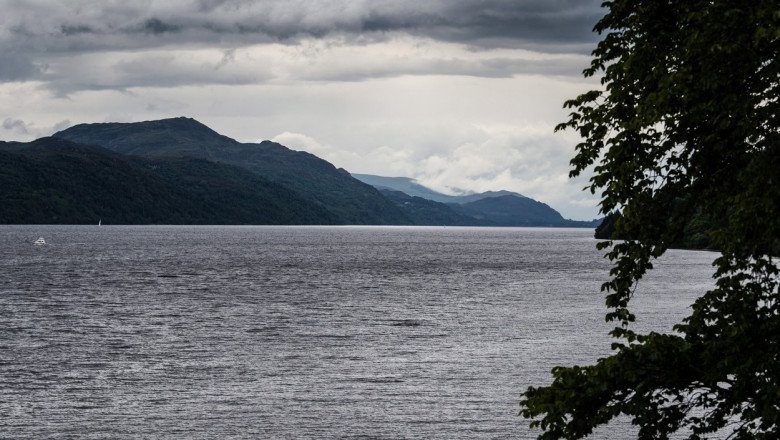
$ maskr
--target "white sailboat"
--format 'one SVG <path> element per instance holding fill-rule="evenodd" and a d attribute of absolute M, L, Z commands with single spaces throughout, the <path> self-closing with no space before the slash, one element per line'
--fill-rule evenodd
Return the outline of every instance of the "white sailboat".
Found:
<path fill-rule="evenodd" d="M 99 221 L 98 226 L 102 226 L 102 219 L 99 219 Z"/>

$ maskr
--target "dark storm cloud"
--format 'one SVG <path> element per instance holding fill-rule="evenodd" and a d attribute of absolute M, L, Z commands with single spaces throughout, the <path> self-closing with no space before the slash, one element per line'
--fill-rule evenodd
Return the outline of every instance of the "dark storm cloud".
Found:
<path fill-rule="evenodd" d="M 87 34 L 96 32 L 92 27 L 85 25 L 60 25 L 60 31 L 63 35 L 68 36 L 76 35 L 81 34 Z"/>
<path fill-rule="evenodd" d="M 597 38 L 590 32 L 601 13 L 599 0 L 410 0 L 385 1 L 355 0 L 293 1 L 283 0 L 251 1 L 247 0 L 117 1 L 85 1 L 7 0 L 0 21 L 0 53 L 4 56 L 0 68 L 0 82 L 38 80 L 50 83 L 48 87 L 57 88 L 56 82 L 63 79 L 52 60 L 84 54 L 123 51 L 141 51 L 163 48 L 210 48 L 229 50 L 250 45 L 273 42 L 294 45 L 305 39 L 336 38 L 340 43 L 358 46 L 408 35 L 467 45 L 475 51 L 498 48 L 522 48 L 548 53 L 588 54 Z M 512 75 L 511 67 L 519 67 L 522 74 L 533 67 L 533 63 L 519 64 L 497 60 L 492 64 L 484 61 L 439 63 L 443 74 L 461 74 L 492 77 Z M 176 84 L 176 72 L 159 74 L 161 87 Z M 343 74 L 343 80 L 371 76 L 371 69 Z M 545 67 L 540 62 L 534 72 L 560 71 L 560 63 Z M 231 78 L 214 81 L 240 84 L 249 77 Z M 194 75 L 180 72 L 184 83 L 189 83 Z M 392 74 L 392 68 L 376 72 L 379 77 Z M 107 81 L 92 88 L 112 87 L 115 82 Z M 81 78 L 70 78 L 71 86 L 82 83 Z M 145 86 L 154 83 L 154 77 L 141 81 Z M 428 64 L 424 73 L 436 73 Z"/>
<path fill-rule="evenodd" d="M 144 21 L 141 27 L 141 30 L 146 33 L 156 34 L 157 35 L 167 33 L 172 33 L 177 32 L 181 30 L 181 26 L 176 25 L 164 22 L 162 20 L 155 18 L 151 18 Z"/>
<path fill-rule="evenodd" d="M 52 2 L 15 0 L 4 11 L 5 17 L 0 19 L 4 32 L 0 36 L 3 40 L 33 50 L 75 50 L 140 48 L 164 44 L 188 42 L 217 44 L 227 40 L 249 43 L 273 40 L 284 41 L 309 36 L 319 37 L 331 34 L 351 34 L 378 37 L 387 32 L 405 32 L 416 35 L 486 47 L 515 47 L 521 44 L 544 46 L 591 44 L 595 39 L 590 31 L 601 13 L 598 0 L 498 0 L 360 1 L 352 0 L 299 2 L 295 1 L 211 1 L 207 0 L 176 2 Z M 108 37 L 96 42 L 92 36 Z M 143 38 L 152 34 L 155 39 Z"/>
<path fill-rule="evenodd" d="M 390 31 L 401 30 L 438 39 L 488 47 L 516 47 L 519 43 L 539 47 L 546 46 L 554 51 L 557 44 L 567 46 L 592 43 L 596 39 L 591 30 L 601 13 L 598 2 L 587 1 L 455 1 L 435 2 L 436 8 L 418 15 L 410 9 L 388 10 L 374 10 L 363 22 L 364 29 L 372 31 Z"/>
<path fill-rule="evenodd" d="M 4 50 L 0 46 L 0 53 L 2 53 L 2 59 L 0 62 L 0 82 L 17 81 L 21 81 L 31 79 L 37 77 L 41 72 L 41 68 L 35 63 L 31 57 L 25 54 L 17 53 L 10 49 Z"/>

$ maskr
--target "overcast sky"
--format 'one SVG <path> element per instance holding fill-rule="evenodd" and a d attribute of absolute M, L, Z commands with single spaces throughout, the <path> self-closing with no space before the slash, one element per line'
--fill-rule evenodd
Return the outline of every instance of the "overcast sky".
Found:
<path fill-rule="evenodd" d="M 602 13 L 599 0 L 417 0 L 411 1 L 331 0 L 236 1 L 220 0 L 60 0 L 0 0 L 0 140 L 30 140 L 81 122 L 136 121 L 188 115 L 226 135 L 245 142 L 272 139 L 294 149 L 308 151 L 352 172 L 417 178 L 423 184 L 445 192 L 510 189 L 550 204 L 568 218 L 589 219 L 597 216 L 595 197 L 581 190 L 586 180 L 569 181 L 567 174 L 577 139 L 573 133 L 554 133 L 552 128 L 566 117 L 562 101 L 599 85 L 580 77 L 598 37 L 590 31 Z"/>

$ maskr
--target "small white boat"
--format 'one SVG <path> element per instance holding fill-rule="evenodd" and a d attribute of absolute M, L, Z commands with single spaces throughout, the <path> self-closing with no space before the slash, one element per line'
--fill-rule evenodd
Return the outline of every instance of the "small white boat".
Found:
<path fill-rule="evenodd" d="M 99 219 L 99 221 L 98 226 L 102 226 L 102 219 Z"/>
<path fill-rule="evenodd" d="M 46 244 L 46 243 L 43 237 L 41 237 L 34 241 L 34 245 L 38 246 L 42 246 Z"/>

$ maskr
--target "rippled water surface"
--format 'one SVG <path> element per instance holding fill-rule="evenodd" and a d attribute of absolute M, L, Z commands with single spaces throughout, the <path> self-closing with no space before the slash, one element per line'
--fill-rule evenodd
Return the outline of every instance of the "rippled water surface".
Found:
<path fill-rule="evenodd" d="M 527 386 L 549 383 L 549 369 L 558 364 L 589 363 L 610 352 L 600 286 L 609 265 L 595 249 L 591 230 L 546 229 L 357 227 L 222 227 L 0 226 L 0 437 L 7 438 L 512 438 L 533 438 L 517 407 L 520 394 Z M 671 251 L 639 289 L 635 303 L 641 328 L 669 331 L 698 293 L 711 286 L 711 252 Z M 630 438 L 631 427 L 620 422 L 604 437 Z M 41 235 L 48 244 L 41 248 L 31 243 Z"/>

